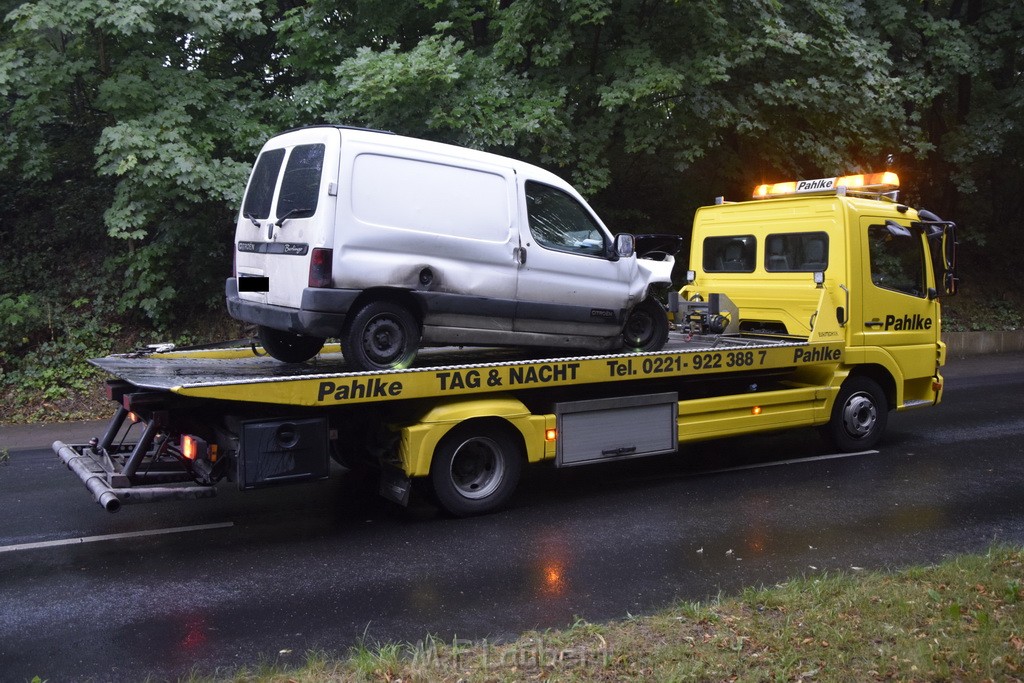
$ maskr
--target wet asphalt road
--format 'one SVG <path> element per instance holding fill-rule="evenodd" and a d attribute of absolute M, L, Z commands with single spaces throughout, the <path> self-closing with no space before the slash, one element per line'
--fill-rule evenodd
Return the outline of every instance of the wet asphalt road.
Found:
<path fill-rule="evenodd" d="M 52 681 L 164 679 L 272 662 L 299 663 L 311 647 L 341 654 L 358 639 L 416 641 L 431 633 L 444 638 L 502 638 L 530 628 L 563 627 L 578 618 L 595 621 L 651 611 L 677 600 L 694 600 L 818 572 L 886 568 L 933 562 L 957 553 L 981 551 L 995 542 L 1024 543 L 1024 355 L 1015 354 L 950 361 L 945 402 L 937 408 L 891 415 L 888 435 L 877 453 L 833 459 L 812 430 L 691 445 L 675 456 L 569 470 L 531 469 L 508 510 L 482 518 L 452 521 L 421 502 L 402 512 L 342 475 L 317 484 L 243 494 L 225 487 L 217 499 L 127 507 L 115 515 L 105 513 L 44 444 L 64 433 L 37 431 L 40 448 L 17 448 L 0 471 L 0 546 L 207 525 L 216 527 L 0 553 L 0 680 L 19 681 L 38 676 Z"/>

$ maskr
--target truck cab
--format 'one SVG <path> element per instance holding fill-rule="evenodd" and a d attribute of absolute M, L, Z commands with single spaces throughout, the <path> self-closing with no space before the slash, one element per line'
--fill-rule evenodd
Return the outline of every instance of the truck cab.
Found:
<path fill-rule="evenodd" d="M 842 341 L 847 366 L 876 377 L 894 409 L 938 403 L 945 346 L 940 338 L 941 296 L 956 293 L 955 226 L 926 211 L 919 211 L 897 201 L 899 177 L 889 172 L 758 186 L 751 201 L 736 202 L 717 201 L 715 205 L 699 208 L 694 221 L 690 268 L 681 295 L 687 324 L 729 334 L 778 336 L 815 341 Z"/>

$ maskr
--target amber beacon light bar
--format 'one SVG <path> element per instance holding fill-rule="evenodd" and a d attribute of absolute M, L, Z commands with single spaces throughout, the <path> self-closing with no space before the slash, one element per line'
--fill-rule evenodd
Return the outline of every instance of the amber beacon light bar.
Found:
<path fill-rule="evenodd" d="M 810 193 L 835 193 L 841 188 L 854 192 L 863 192 L 882 193 L 891 191 L 899 188 L 899 179 L 896 173 L 888 172 L 849 175 L 810 180 L 789 181 L 772 184 L 762 184 L 754 188 L 753 197 L 759 199 Z"/>

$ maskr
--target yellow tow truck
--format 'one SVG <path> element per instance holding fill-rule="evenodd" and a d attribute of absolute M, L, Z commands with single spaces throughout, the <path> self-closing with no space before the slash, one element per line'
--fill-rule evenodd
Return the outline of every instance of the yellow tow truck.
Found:
<path fill-rule="evenodd" d="M 760 185 L 751 200 L 730 203 L 721 198 L 696 212 L 685 284 L 665 305 L 674 328 L 663 351 L 563 357 L 519 349 L 425 349 L 411 368 L 386 371 L 352 371 L 335 344 L 304 364 L 282 364 L 266 356 L 258 346 L 199 350 L 150 349 L 91 361 L 114 376 L 107 384 L 108 396 L 119 406 L 105 431 L 86 444 L 53 443 L 54 451 L 82 480 L 103 508 L 114 512 L 127 503 L 212 496 L 223 479 L 247 489 L 317 480 L 329 476 L 331 458 L 349 468 L 372 467 L 379 472 L 381 494 L 406 505 L 414 482 L 422 482 L 443 509 L 456 516 L 486 513 L 503 505 L 514 492 L 524 465 L 545 461 L 569 467 L 678 451 L 680 443 L 793 428 L 816 427 L 842 452 L 873 449 L 883 435 L 889 411 L 938 404 L 942 394 L 945 347 L 940 338 L 940 297 L 957 292 L 955 224 L 898 202 L 898 177 L 890 172 Z"/>

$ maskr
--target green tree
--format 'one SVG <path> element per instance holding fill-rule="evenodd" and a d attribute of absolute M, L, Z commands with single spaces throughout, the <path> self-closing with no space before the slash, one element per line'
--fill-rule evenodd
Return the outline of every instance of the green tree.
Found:
<path fill-rule="evenodd" d="M 968 225 L 964 238 L 997 246 L 1003 258 L 1019 256 L 1024 148 L 1021 71 L 1024 6 L 1017 0 L 845 0 L 674 2 L 651 0 L 43 0 L 20 2 L 0 2 L 0 107 L 5 145 L 0 146 L 1 191 L 13 218 L 0 227 L 16 255 L 5 255 L 7 307 L 42 330 L 46 316 L 29 314 L 34 301 L 83 298 L 165 328 L 196 303 L 219 307 L 221 281 L 230 265 L 231 222 L 252 160 L 263 140 L 278 130 L 319 122 L 364 125 L 496 151 L 539 163 L 567 177 L 592 199 L 616 230 L 685 232 L 694 208 L 719 194 L 741 199 L 760 181 L 877 169 L 894 153 L 912 199 Z M 58 263 L 62 274 L 44 281 Z"/>

